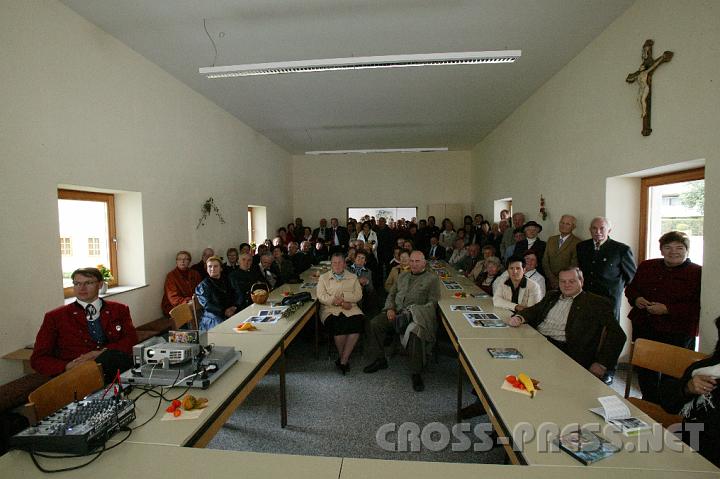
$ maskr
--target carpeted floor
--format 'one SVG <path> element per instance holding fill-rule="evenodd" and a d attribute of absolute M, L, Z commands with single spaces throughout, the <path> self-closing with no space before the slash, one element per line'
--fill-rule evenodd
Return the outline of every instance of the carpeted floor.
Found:
<path fill-rule="evenodd" d="M 343 457 L 473 463 L 503 463 L 505 455 L 500 447 L 486 452 L 476 452 L 466 446 L 460 451 L 453 451 L 453 444 L 461 444 L 451 432 L 443 439 L 443 433 L 454 426 L 458 367 L 449 344 L 441 344 L 438 364 L 432 361 L 425 376 L 426 390 L 420 393 L 413 392 L 406 358 L 399 356 L 391 357 L 389 369 L 365 375 L 361 368 L 367 363 L 359 347 L 351 359 L 352 370 L 344 377 L 335 369 L 334 358 L 327 359 L 327 347 L 321 344 L 321 360 L 315 359 L 311 341 L 303 336 L 296 339 L 288 351 L 287 374 L 288 428 L 280 428 L 279 385 L 277 371 L 271 371 L 219 432 L 208 447 L 217 449 Z M 426 431 L 435 430 L 429 437 L 429 441 L 415 441 L 420 451 L 413 451 L 412 443 L 398 445 L 396 427 L 408 422 L 415 423 L 420 430 L 433 423 Z M 385 448 L 395 448 L 391 452 L 379 446 L 376 435 L 383 425 L 388 433 L 380 435 L 386 440 Z M 479 416 L 467 421 L 472 429 L 479 423 L 487 423 L 487 416 Z M 464 388 L 466 405 L 474 401 L 468 382 Z M 466 433 L 466 444 L 479 443 L 472 431 Z"/>

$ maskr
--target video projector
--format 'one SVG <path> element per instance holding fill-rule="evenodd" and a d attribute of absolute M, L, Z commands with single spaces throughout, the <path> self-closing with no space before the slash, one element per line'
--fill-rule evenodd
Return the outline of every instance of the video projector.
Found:
<path fill-rule="evenodd" d="M 134 367 L 120 375 L 126 384 L 135 385 L 192 387 L 205 389 L 241 358 L 241 352 L 231 347 L 221 346 L 205 346 L 195 343 L 181 343 L 169 342 L 161 338 L 151 338 L 146 341 L 133 346 L 133 355 Z"/>

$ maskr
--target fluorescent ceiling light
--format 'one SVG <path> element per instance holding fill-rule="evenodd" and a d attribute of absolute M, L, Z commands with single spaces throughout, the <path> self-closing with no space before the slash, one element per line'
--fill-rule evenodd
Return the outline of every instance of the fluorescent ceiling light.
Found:
<path fill-rule="evenodd" d="M 210 67 L 199 68 L 199 73 L 209 78 L 220 78 L 295 73 L 363 69 L 416 67 L 421 66 L 474 64 L 495 63 L 511 63 L 521 56 L 521 50 L 500 51 L 466 52 L 397 55 L 358 57 L 293 61 Z"/>
<path fill-rule="evenodd" d="M 336 150 L 308 151 L 304 153 L 307 155 L 327 155 L 350 154 L 388 153 L 418 153 L 429 152 L 448 151 L 448 147 L 440 147 L 436 148 L 408 148 L 386 149 L 368 149 L 346 150 Z"/>

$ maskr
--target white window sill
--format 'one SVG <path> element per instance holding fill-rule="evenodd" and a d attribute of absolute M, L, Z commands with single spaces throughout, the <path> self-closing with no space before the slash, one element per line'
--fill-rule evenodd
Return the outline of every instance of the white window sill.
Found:
<path fill-rule="evenodd" d="M 146 285 L 129 285 L 113 287 L 108 289 L 107 293 L 99 295 L 101 298 L 105 298 L 113 296 L 135 290 L 147 287 L 149 285 L 145 284 Z M 74 297 L 65 298 L 64 303 L 66 305 L 75 302 L 76 298 Z"/>

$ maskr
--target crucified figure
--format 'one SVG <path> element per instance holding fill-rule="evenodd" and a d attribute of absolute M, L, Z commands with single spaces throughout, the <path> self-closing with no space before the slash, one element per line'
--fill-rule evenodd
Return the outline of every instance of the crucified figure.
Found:
<path fill-rule="evenodd" d="M 668 62 L 672 59 L 674 54 L 670 51 L 666 51 L 656 59 L 653 59 L 652 54 L 653 40 L 647 39 L 643 46 L 642 62 L 640 68 L 627 76 L 626 82 L 633 83 L 637 80 L 639 88 L 638 95 L 638 100 L 641 110 L 641 117 L 643 120 L 643 128 L 642 132 L 643 136 L 649 136 L 652 130 L 650 126 L 651 97 L 652 77 L 655 70 L 663 63 Z"/>

